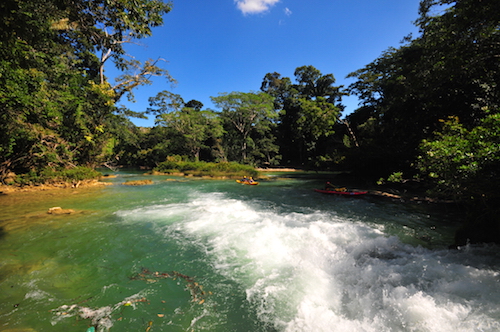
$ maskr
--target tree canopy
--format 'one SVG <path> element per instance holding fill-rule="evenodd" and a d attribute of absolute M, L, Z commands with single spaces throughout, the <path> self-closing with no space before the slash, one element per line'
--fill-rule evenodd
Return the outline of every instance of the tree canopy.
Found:
<path fill-rule="evenodd" d="M 365 67 L 349 75 L 357 80 L 349 86 L 349 92 L 358 95 L 362 102 L 361 108 L 347 117 L 359 142 L 359 148 L 346 150 L 347 164 L 356 165 L 359 172 L 385 177 L 396 171 L 400 171 L 429 185 L 433 194 L 450 196 L 466 204 L 470 235 L 461 235 L 457 242 L 464 243 L 468 238 L 475 242 L 494 238 L 500 242 L 500 223 L 497 205 L 500 199 L 497 194 L 499 161 L 498 156 L 498 115 L 500 111 L 500 91 L 498 85 L 500 81 L 500 5 L 498 1 L 486 0 L 479 1 L 469 0 L 423 0 L 420 4 L 419 17 L 416 22 L 421 31 L 418 38 L 406 38 L 406 43 L 398 48 L 391 48 Z"/>
<path fill-rule="evenodd" d="M 343 107 L 340 103 L 342 96 L 346 94 L 341 91 L 342 86 L 334 87 L 335 79 L 333 74 L 323 75 L 319 70 L 312 66 L 302 66 L 296 68 L 294 73 L 297 83 L 293 85 L 290 79 L 275 72 L 266 74 L 261 85 L 261 90 L 275 97 L 274 107 L 279 113 L 278 130 L 280 150 L 284 162 L 293 165 L 313 165 L 321 158 L 327 156 L 329 151 L 324 148 L 328 139 L 334 132 L 334 126 L 339 118 Z"/>
<path fill-rule="evenodd" d="M 111 2 L 97 0 L 87 1 L 5 0 L 0 5 L 2 19 L 0 23 L 0 107 L 2 111 L 0 115 L 0 181 L 4 180 L 10 172 L 23 173 L 47 167 L 56 168 L 72 167 L 77 164 L 94 166 L 107 159 L 117 123 L 126 121 L 118 115 L 115 102 L 124 94 L 141 84 L 148 84 L 149 80 L 144 75 L 161 75 L 171 80 L 169 74 L 149 61 L 142 65 L 125 60 L 123 43 L 151 35 L 152 28 L 163 23 L 163 15 L 171 10 L 171 4 L 156 0 L 144 0 L 134 1 L 122 0 Z M 104 65 L 110 58 L 119 69 L 126 71 L 132 68 L 142 68 L 133 77 L 125 76 L 113 87 L 104 76 Z"/>
<path fill-rule="evenodd" d="M 269 154 L 275 154 L 274 141 L 272 137 L 272 132 L 275 125 L 273 121 L 277 116 L 273 108 L 273 97 L 265 93 L 251 93 L 234 92 L 230 93 L 223 93 L 216 97 L 212 97 L 212 100 L 216 106 L 222 110 L 220 117 L 222 121 L 225 133 L 224 136 L 224 149 L 229 159 L 249 163 L 258 155 L 269 157 L 268 163 L 274 158 Z"/>
<path fill-rule="evenodd" d="M 357 81 L 349 86 L 349 91 L 359 96 L 363 107 L 354 113 L 349 119 L 364 144 L 360 152 L 367 150 L 376 151 L 379 158 L 374 160 L 388 172 L 398 168 L 409 168 L 415 157 L 421 140 L 426 138 L 440 128 L 440 120 L 456 115 L 462 124 L 468 128 L 475 126 L 487 115 L 486 109 L 497 113 L 499 106 L 498 84 L 500 77 L 500 70 L 498 56 L 500 49 L 498 2 L 492 1 L 481 1 L 481 5 L 477 5 L 477 1 L 464 0 L 460 1 L 422 1 L 420 7 L 420 17 L 417 22 L 422 35 L 414 39 L 407 39 L 407 43 L 399 48 L 391 48 L 380 57 L 363 68 L 351 74 Z M 363 135 L 360 129 L 373 126 L 372 137 Z M 431 14 L 439 9 L 438 15 Z"/>
<path fill-rule="evenodd" d="M 151 105 L 160 105 L 160 109 L 156 110 L 159 114 L 157 118 L 157 124 L 170 129 L 178 135 L 179 139 L 178 144 L 179 146 L 178 151 L 185 148 L 185 151 L 177 154 L 188 155 L 196 161 L 200 160 L 200 152 L 204 149 L 211 149 L 212 147 L 206 144 L 209 141 L 213 143 L 218 141 L 221 137 L 223 132 L 220 120 L 212 110 L 202 110 L 203 105 L 201 102 L 194 100 L 184 103 L 181 96 L 169 93 L 161 92 L 155 98 L 151 100 Z M 169 112 L 164 110 L 170 109 Z"/>

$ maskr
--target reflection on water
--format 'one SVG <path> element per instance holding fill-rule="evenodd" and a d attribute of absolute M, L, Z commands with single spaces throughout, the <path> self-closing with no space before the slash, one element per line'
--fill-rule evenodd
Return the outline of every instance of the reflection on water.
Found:
<path fill-rule="evenodd" d="M 123 186 L 124 179 L 142 179 L 140 175 L 128 174 L 112 180 L 116 184 L 106 188 L 30 196 L 26 193 L 20 201 L 10 201 L 12 197 L 0 196 L 0 225 L 5 233 L 0 238 L 0 324 L 5 331 L 23 328 L 38 331 L 60 330 L 83 331 L 92 326 L 102 331 L 432 331 L 500 331 L 500 258 L 496 247 L 466 247 L 453 252 L 446 249 L 452 238 L 456 223 L 437 210 L 423 205 L 408 205 L 373 198 L 351 199 L 324 196 L 311 191 L 320 183 L 313 179 L 284 179 L 266 182 L 254 187 L 238 185 L 232 181 L 186 180 L 156 176 L 152 185 L 140 187 Z M 49 215 L 45 212 L 54 205 L 76 210 L 72 215 Z"/>

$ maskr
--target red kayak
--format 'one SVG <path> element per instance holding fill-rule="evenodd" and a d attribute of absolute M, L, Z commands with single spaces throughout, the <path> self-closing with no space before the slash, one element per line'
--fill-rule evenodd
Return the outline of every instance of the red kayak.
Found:
<path fill-rule="evenodd" d="M 314 191 L 325 194 L 341 195 L 352 196 L 363 195 L 368 193 L 368 191 L 339 191 L 332 189 L 331 190 L 327 189 L 314 189 Z"/>

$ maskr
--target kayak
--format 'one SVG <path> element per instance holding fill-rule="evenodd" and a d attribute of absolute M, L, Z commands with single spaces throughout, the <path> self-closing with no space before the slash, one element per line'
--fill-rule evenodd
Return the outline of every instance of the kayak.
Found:
<path fill-rule="evenodd" d="M 340 191 L 332 190 L 318 189 L 314 189 L 314 191 L 325 194 L 344 195 L 348 196 L 352 196 L 363 195 L 368 193 L 368 191 Z"/>
<path fill-rule="evenodd" d="M 257 185 L 260 183 L 256 181 L 251 182 L 243 180 L 236 180 L 237 183 L 248 185 Z"/>
<path fill-rule="evenodd" d="M 332 190 L 318 189 L 314 189 L 314 191 L 325 194 L 342 195 L 350 196 L 354 196 L 363 195 L 368 193 L 368 191 L 340 191 Z"/>
<path fill-rule="evenodd" d="M 260 183 L 256 181 L 251 182 L 243 180 L 236 180 L 237 183 L 248 185 L 257 185 Z"/>

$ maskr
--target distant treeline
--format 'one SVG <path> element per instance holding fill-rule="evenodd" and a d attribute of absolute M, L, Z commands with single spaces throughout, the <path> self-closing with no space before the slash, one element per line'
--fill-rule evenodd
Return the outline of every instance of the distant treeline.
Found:
<path fill-rule="evenodd" d="M 185 102 L 180 96 L 165 90 L 150 98 L 150 108 L 137 112 L 117 106 L 121 98 L 133 99 L 134 89 L 151 83 L 151 76 L 161 76 L 168 82 L 176 81 L 161 66 L 163 59 L 152 59 L 142 62 L 126 57 L 125 44 L 152 35 L 152 28 L 160 25 L 172 6 L 159 0 L 142 0 L 111 3 L 103 0 L 3 0 L 0 5 L 3 17 L 0 23 L 0 181 L 26 183 L 78 167 L 78 174 L 95 174 L 81 169 L 105 165 L 110 167 L 122 165 L 156 167 L 174 155 L 193 162 L 235 162 L 255 166 L 296 166 L 314 169 L 344 170 L 373 181 L 385 182 L 416 183 L 429 189 L 429 194 L 455 199 L 463 204 L 468 222 L 457 238 L 457 243 L 489 241 L 500 241 L 500 196 L 498 192 L 500 163 L 500 4 L 495 0 L 422 0 L 415 24 L 421 29 L 418 37 L 407 36 L 399 48 L 390 48 L 377 59 L 349 75 L 356 81 L 348 87 L 336 86 L 333 74 L 324 74 L 311 65 L 296 67 L 293 80 L 276 72 L 264 74 L 260 91 L 223 93 L 212 98 L 217 110 L 204 109 L 203 104 L 195 100 Z M 350 115 L 342 117 L 342 96 L 356 94 L 361 101 L 360 107 Z M 151 128 L 139 128 L 129 118 L 154 116 L 157 124 Z M 124 73 L 112 85 L 105 76 L 105 67 L 113 65 Z"/>

